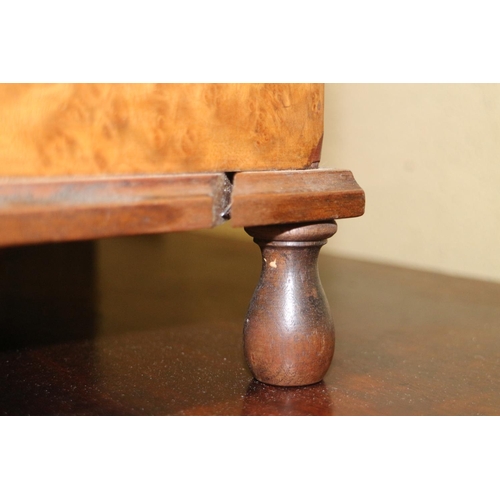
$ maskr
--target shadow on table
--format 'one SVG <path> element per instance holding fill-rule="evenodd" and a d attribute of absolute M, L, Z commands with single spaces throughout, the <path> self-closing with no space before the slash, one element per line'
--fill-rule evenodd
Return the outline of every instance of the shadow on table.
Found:
<path fill-rule="evenodd" d="M 333 415 L 334 407 L 331 397 L 324 382 L 304 387 L 280 387 L 268 385 L 253 380 L 249 385 L 246 393 L 244 397 L 244 401 L 242 415 L 253 416 L 261 415 L 266 416 L 304 416 L 308 415 L 327 416 Z"/>

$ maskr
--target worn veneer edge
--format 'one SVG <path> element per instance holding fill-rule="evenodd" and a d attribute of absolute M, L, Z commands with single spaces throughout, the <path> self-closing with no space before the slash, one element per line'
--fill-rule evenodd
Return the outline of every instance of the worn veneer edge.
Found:
<path fill-rule="evenodd" d="M 109 176 L 105 177 L 17 178 L 0 178 L 0 246 L 7 246 L 36 243 L 90 239 L 126 235 L 182 231 L 211 228 L 225 221 L 223 214 L 230 202 L 231 184 L 225 173 L 206 173 L 202 174 L 180 174 Z"/>
<path fill-rule="evenodd" d="M 95 177 L 0 178 L 0 246 L 88 239 L 127 235 L 182 231 L 211 228 L 231 218 L 234 227 L 293 223 L 361 216 L 364 211 L 364 193 L 349 171 L 320 170 L 245 172 L 232 174 L 218 173 L 139 175 Z"/>
<path fill-rule="evenodd" d="M 253 226 L 304 222 L 355 217 L 363 215 L 365 207 L 365 194 L 350 171 L 344 170 L 320 169 L 318 170 L 296 171 L 248 172 L 235 174 L 232 199 L 231 222 L 234 227 Z"/>

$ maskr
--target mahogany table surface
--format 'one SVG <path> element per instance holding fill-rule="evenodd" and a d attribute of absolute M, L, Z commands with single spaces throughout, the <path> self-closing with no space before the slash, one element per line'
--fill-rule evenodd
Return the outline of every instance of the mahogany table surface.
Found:
<path fill-rule="evenodd" d="M 248 237 L 248 242 L 216 237 L 203 231 L 9 248 L 0 250 L 0 415 L 500 415 L 500 285 L 323 255 L 319 258 L 321 279 L 330 304 L 336 328 L 336 348 L 334 360 L 323 382 L 308 387 L 278 388 L 253 381 L 242 353 L 242 322 L 260 272 L 260 252 Z"/>

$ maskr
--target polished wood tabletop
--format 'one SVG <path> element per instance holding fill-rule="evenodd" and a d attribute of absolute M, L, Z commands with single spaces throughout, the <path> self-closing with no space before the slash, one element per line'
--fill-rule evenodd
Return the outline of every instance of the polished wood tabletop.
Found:
<path fill-rule="evenodd" d="M 242 346 L 242 323 L 260 272 L 260 253 L 249 237 L 247 241 L 215 237 L 213 232 L 190 232 L 0 249 L 0 415 L 500 415 L 500 285 L 334 257 L 324 254 L 320 256 L 320 273 L 336 326 L 336 348 L 333 362 L 323 382 L 306 387 L 282 388 L 255 382 L 244 360 Z"/>

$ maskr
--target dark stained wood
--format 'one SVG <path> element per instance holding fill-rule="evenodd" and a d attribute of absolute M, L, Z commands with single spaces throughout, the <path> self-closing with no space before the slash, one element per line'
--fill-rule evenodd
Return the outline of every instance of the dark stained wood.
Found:
<path fill-rule="evenodd" d="M 98 177 L 90 178 L 75 177 L 57 178 L 22 178 L 0 179 L 0 246 L 98 238 L 125 235 L 181 231 L 213 227 L 224 221 L 222 216 L 229 204 L 231 187 L 226 174 L 206 174 Z"/>
<path fill-rule="evenodd" d="M 307 168 L 320 160 L 324 105 L 324 85 L 311 83 L 289 84 L 75 84 L 0 84 L 0 176 L 45 176 L 182 173 Z"/>
<path fill-rule="evenodd" d="M 305 387 L 282 388 L 255 382 L 244 360 L 241 333 L 248 304 L 260 272 L 260 251 L 252 242 L 215 238 L 197 232 L 120 238 L 44 246 L 43 259 L 21 248 L 0 249 L 0 282 L 8 271 L 11 285 L 19 278 L 26 281 L 15 290 L 0 287 L 0 292 L 10 297 L 8 322 L 4 321 L 0 306 L 0 415 L 486 415 L 500 415 L 500 284 L 483 282 L 334 257 L 322 252 L 319 258 L 321 280 L 335 320 L 336 334 L 335 358 L 322 383 Z M 50 327 L 53 335 L 46 343 L 37 343 L 42 329 L 24 317 L 44 312 L 36 302 L 51 304 L 51 320 L 44 320 L 43 331 Z M 27 280 L 33 268 L 28 259 L 48 266 L 43 275 Z M 64 292 L 64 281 L 75 287 L 73 300 L 58 300 Z M 14 323 L 23 323 L 24 333 L 14 345 L 17 333 L 10 329 Z M 84 312 L 70 322 L 78 303 L 82 299 Z M 83 257 L 93 244 L 95 257 Z M 66 279 L 54 278 L 59 273 L 68 273 Z M 84 248 L 63 251 L 67 245 Z M 83 277 L 93 275 L 94 283 Z M 65 321 L 54 321 L 59 314 Z M 78 270 L 73 263 L 82 261 Z"/>
<path fill-rule="evenodd" d="M 258 416 L 262 415 L 271 416 L 327 416 L 332 415 L 333 407 L 333 403 L 326 384 L 322 382 L 312 385 L 301 387 L 281 387 L 264 384 L 255 380 L 249 385 L 244 397 L 244 401 L 242 411 L 242 415 L 249 416 Z"/>
<path fill-rule="evenodd" d="M 314 384 L 322 380 L 330 365 L 334 352 L 334 328 L 328 303 L 319 278 L 317 260 L 320 249 L 337 230 L 335 221 L 305 225 L 287 225 L 246 228 L 262 250 L 262 273 L 251 302 L 244 326 L 244 342 L 245 356 L 252 372 L 258 381 L 280 386 L 297 386 Z"/>
<path fill-rule="evenodd" d="M 242 172 L 235 175 L 232 201 L 231 218 L 233 227 L 255 226 L 336 219 L 361 216 L 364 212 L 365 204 L 365 194 L 356 182 L 350 171 L 322 169 L 319 170 L 272 172 Z"/>

